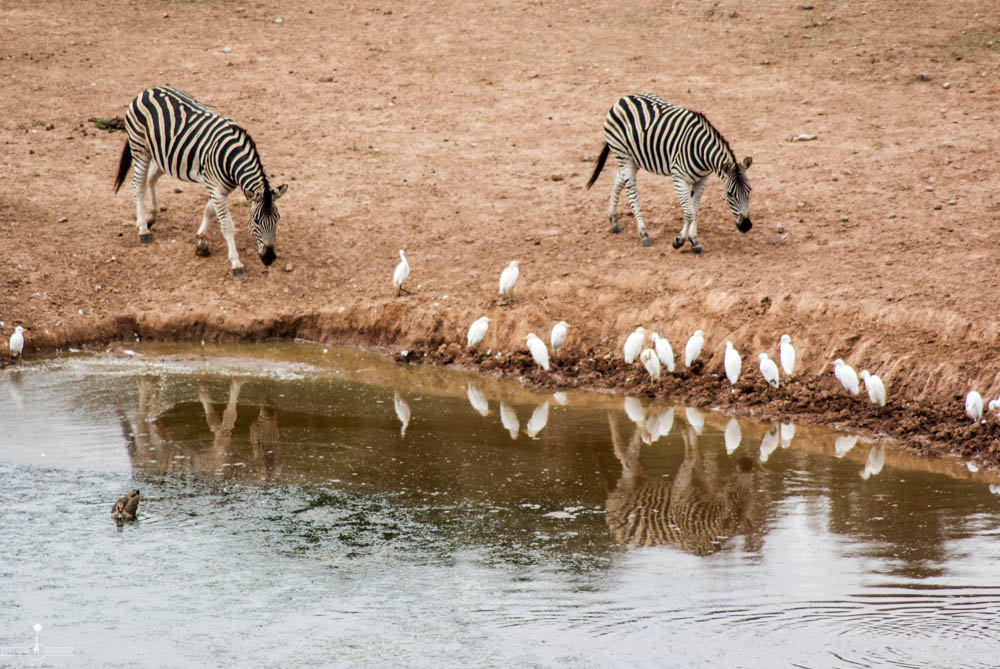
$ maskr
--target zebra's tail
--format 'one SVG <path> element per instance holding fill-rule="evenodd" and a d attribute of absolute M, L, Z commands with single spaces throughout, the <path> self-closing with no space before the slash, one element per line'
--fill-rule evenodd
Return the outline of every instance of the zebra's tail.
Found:
<path fill-rule="evenodd" d="M 605 142 L 602 150 L 597 160 L 594 171 L 587 183 L 585 188 L 590 189 L 591 187 L 597 179 L 603 168 L 610 151 L 609 145 Z"/>
<path fill-rule="evenodd" d="M 122 152 L 114 185 L 114 192 L 117 193 L 125 178 L 132 164 L 132 155 L 129 142 L 126 140 Z"/>

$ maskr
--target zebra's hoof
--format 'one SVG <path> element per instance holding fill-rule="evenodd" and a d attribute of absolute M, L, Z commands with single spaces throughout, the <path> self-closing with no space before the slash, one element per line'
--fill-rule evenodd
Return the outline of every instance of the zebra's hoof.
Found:
<path fill-rule="evenodd" d="M 673 249 L 677 249 L 681 248 L 684 244 L 684 239 L 678 236 L 673 239 L 672 243 Z"/>
<path fill-rule="evenodd" d="M 139 242 L 142 244 L 148 244 L 152 243 L 152 235 L 148 233 L 144 234 L 139 234 Z"/>
<path fill-rule="evenodd" d="M 643 247 L 647 247 L 652 246 L 653 243 L 652 243 L 651 239 L 647 236 L 646 236 L 642 238 L 642 242 L 641 242 Z"/>
<path fill-rule="evenodd" d="M 232 273 L 234 277 L 239 277 L 244 275 L 244 268 L 240 267 L 232 269 Z"/>
<path fill-rule="evenodd" d="M 692 253 L 696 255 L 701 255 L 703 250 L 699 242 L 698 244 L 696 244 L 692 245 Z"/>
<path fill-rule="evenodd" d="M 209 245 L 203 240 L 199 240 L 196 246 L 195 251 L 195 255 L 198 257 L 207 257 L 211 255 L 211 251 Z"/>
<path fill-rule="evenodd" d="M 616 223 L 610 228 L 610 232 L 614 234 L 618 234 L 622 231 L 621 230 L 620 226 Z"/>

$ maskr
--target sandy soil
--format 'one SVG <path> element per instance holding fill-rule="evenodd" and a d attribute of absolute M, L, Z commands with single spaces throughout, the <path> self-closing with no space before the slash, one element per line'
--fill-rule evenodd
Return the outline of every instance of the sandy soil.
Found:
<path fill-rule="evenodd" d="M 976 427 L 964 417 L 961 397 L 974 387 L 988 400 L 1000 390 L 998 303 L 1000 96 L 1000 24 L 994 2 L 827 2 L 693 2 L 580 3 L 545 0 L 506 3 L 288 2 L 29 3 L 13 0 L 2 11 L 0 249 L 0 319 L 5 340 L 17 323 L 29 326 L 27 356 L 64 347 L 122 339 L 254 339 L 292 337 L 409 351 L 408 359 L 458 364 L 550 383 L 642 392 L 757 415 L 830 422 L 874 436 L 890 435 L 925 453 L 957 452 L 1000 465 L 1000 429 L 993 418 Z M 244 222 L 248 211 L 239 193 L 231 197 L 246 276 L 230 277 L 221 235 L 212 233 L 212 257 L 196 258 L 193 240 L 206 194 L 201 186 L 164 179 L 153 245 L 139 245 L 130 194 L 110 189 L 125 135 L 96 129 L 92 119 L 118 117 L 138 91 L 156 84 L 174 85 L 241 123 L 255 138 L 274 183 L 287 183 L 274 266 L 258 263 Z M 640 198 L 655 246 L 642 248 L 622 198 L 622 235 L 609 234 L 605 211 L 613 170 L 583 189 L 601 145 L 603 116 L 622 93 L 648 91 L 706 113 L 740 156 L 753 155 L 752 232 L 737 233 L 714 177 L 703 198 L 699 225 L 703 256 L 670 248 L 682 217 L 668 180 L 640 175 Z M 703 365 L 654 384 L 620 360 L 621 342 L 638 323 L 668 336 L 677 352 L 696 327 L 707 334 Z M 843 393 L 830 371 L 836 357 L 882 375 L 891 399 L 883 411 Z M 778 391 L 767 391 L 755 368 L 758 351 L 775 351 L 780 333 L 789 332 L 799 351 L 799 373 Z M 551 376 L 532 370 L 522 344 L 528 330 L 544 335 L 559 318 L 571 322 L 570 339 Z M 494 319 L 483 346 L 503 355 L 468 354 L 458 346 L 469 323 L 483 313 Z M 744 354 L 744 374 L 734 394 L 719 376 L 727 338 Z M 496 293 L 499 271 L 515 257 L 522 267 L 513 306 L 499 306 Z M 399 247 L 408 250 L 413 295 L 395 299 L 390 279 Z"/>

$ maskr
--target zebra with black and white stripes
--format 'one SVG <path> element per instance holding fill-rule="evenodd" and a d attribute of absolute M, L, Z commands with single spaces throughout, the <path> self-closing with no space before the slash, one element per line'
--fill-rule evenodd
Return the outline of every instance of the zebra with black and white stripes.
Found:
<path fill-rule="evenodd" d="M 670 176 L 684 215 L 684 225 L 672 244 L 675 249 L 680 248 L 689 239 L 693 253 L 700 254 L 703 249 L 697 237 L 697 211 L 702 191 L 709 176 L 714 173 L 723 181 L 728 204 L 735 218 L 737 228 L 745 233 L 753 227 L 749 216 L 749 196 L 751 188 L 745 174 L 753 159 L 749 156 L 739 163 L 728 143 L 703 114 L 677 106 L 651 94 L 639 94 L 622 97 L 608 112 L 604 126 L 605 143 L 593 173 L 586 185 L 589 190 L 601 172 L 609 152 L 614 154 L 619 166 L 612 188 L 608 212 L 612 233 L 618 233 L 621 229 L 618 223 L 617 204 L 621 188 L 625 185 L 643 247 L 652 244 L 640 212 L 636 184 L 638 167 L 657 175 Z"/>
<path fill-rule="evenodd" d="M 237 276 L 243 273 L 234 238 L 235 228 L 226 197 L 238 186 L 251 203 L 249 225 L 261 260 L 266 267 L 276 259 L 275 238 L 279 214 L 274 202 L 286 191 L 287 185 L 271 188 L 254 142 L 248 133 L 234 122 L 215 113 L 185 93 L 166 87 L 155 87 L 142 92 L 134 98 L 126 113 L 127 140 L 123 149 L 114 186 L 116 193 L 124 181 L 129 168 L 133 167 L 132 189 L 137 211 L 136 223 L 141 243 L 151 243 L 149 228 L 155 223 L 158 211 L 155 184 L 164 173 L 185 181 L 205 184 L 209 191 L 209 197 L 197 235 L 197 254 L 207 255 L 208 247 L 204 237 L 213 218 L 218 220 L 226 243 L 231 270 Z M 147 211 L 144 206 L 145 193 L 148 189 L 152 207 Z"/>

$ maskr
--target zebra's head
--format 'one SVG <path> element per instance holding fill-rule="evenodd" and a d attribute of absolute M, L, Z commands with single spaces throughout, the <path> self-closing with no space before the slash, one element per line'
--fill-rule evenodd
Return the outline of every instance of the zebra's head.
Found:
<path fill-rule="evenodd" d="M 752 158 L 748 156 L 740 163 L 732 163 L 728 162 L 723 166 L 724 182 L 727 202 L 734 216 L 738 230 L 745 233 L 751 229 L 752 225 L 749 215 L 749 198 L 751 187 L 746 177 L 746 171 L 752 163 Z"/>
<path fill-rule="evenodd" d="M 280 216 L 274 201 L 280 198 L 288 188 L 286 183 L 272 190 L 265 180 L 263 189 L 251 196 L 251 207 L 249 221 L 250 231 L 256 241 L 258 253 L 264 265 L 269 266 L 276 258 L 275 248 L 276 229 Z"/>

